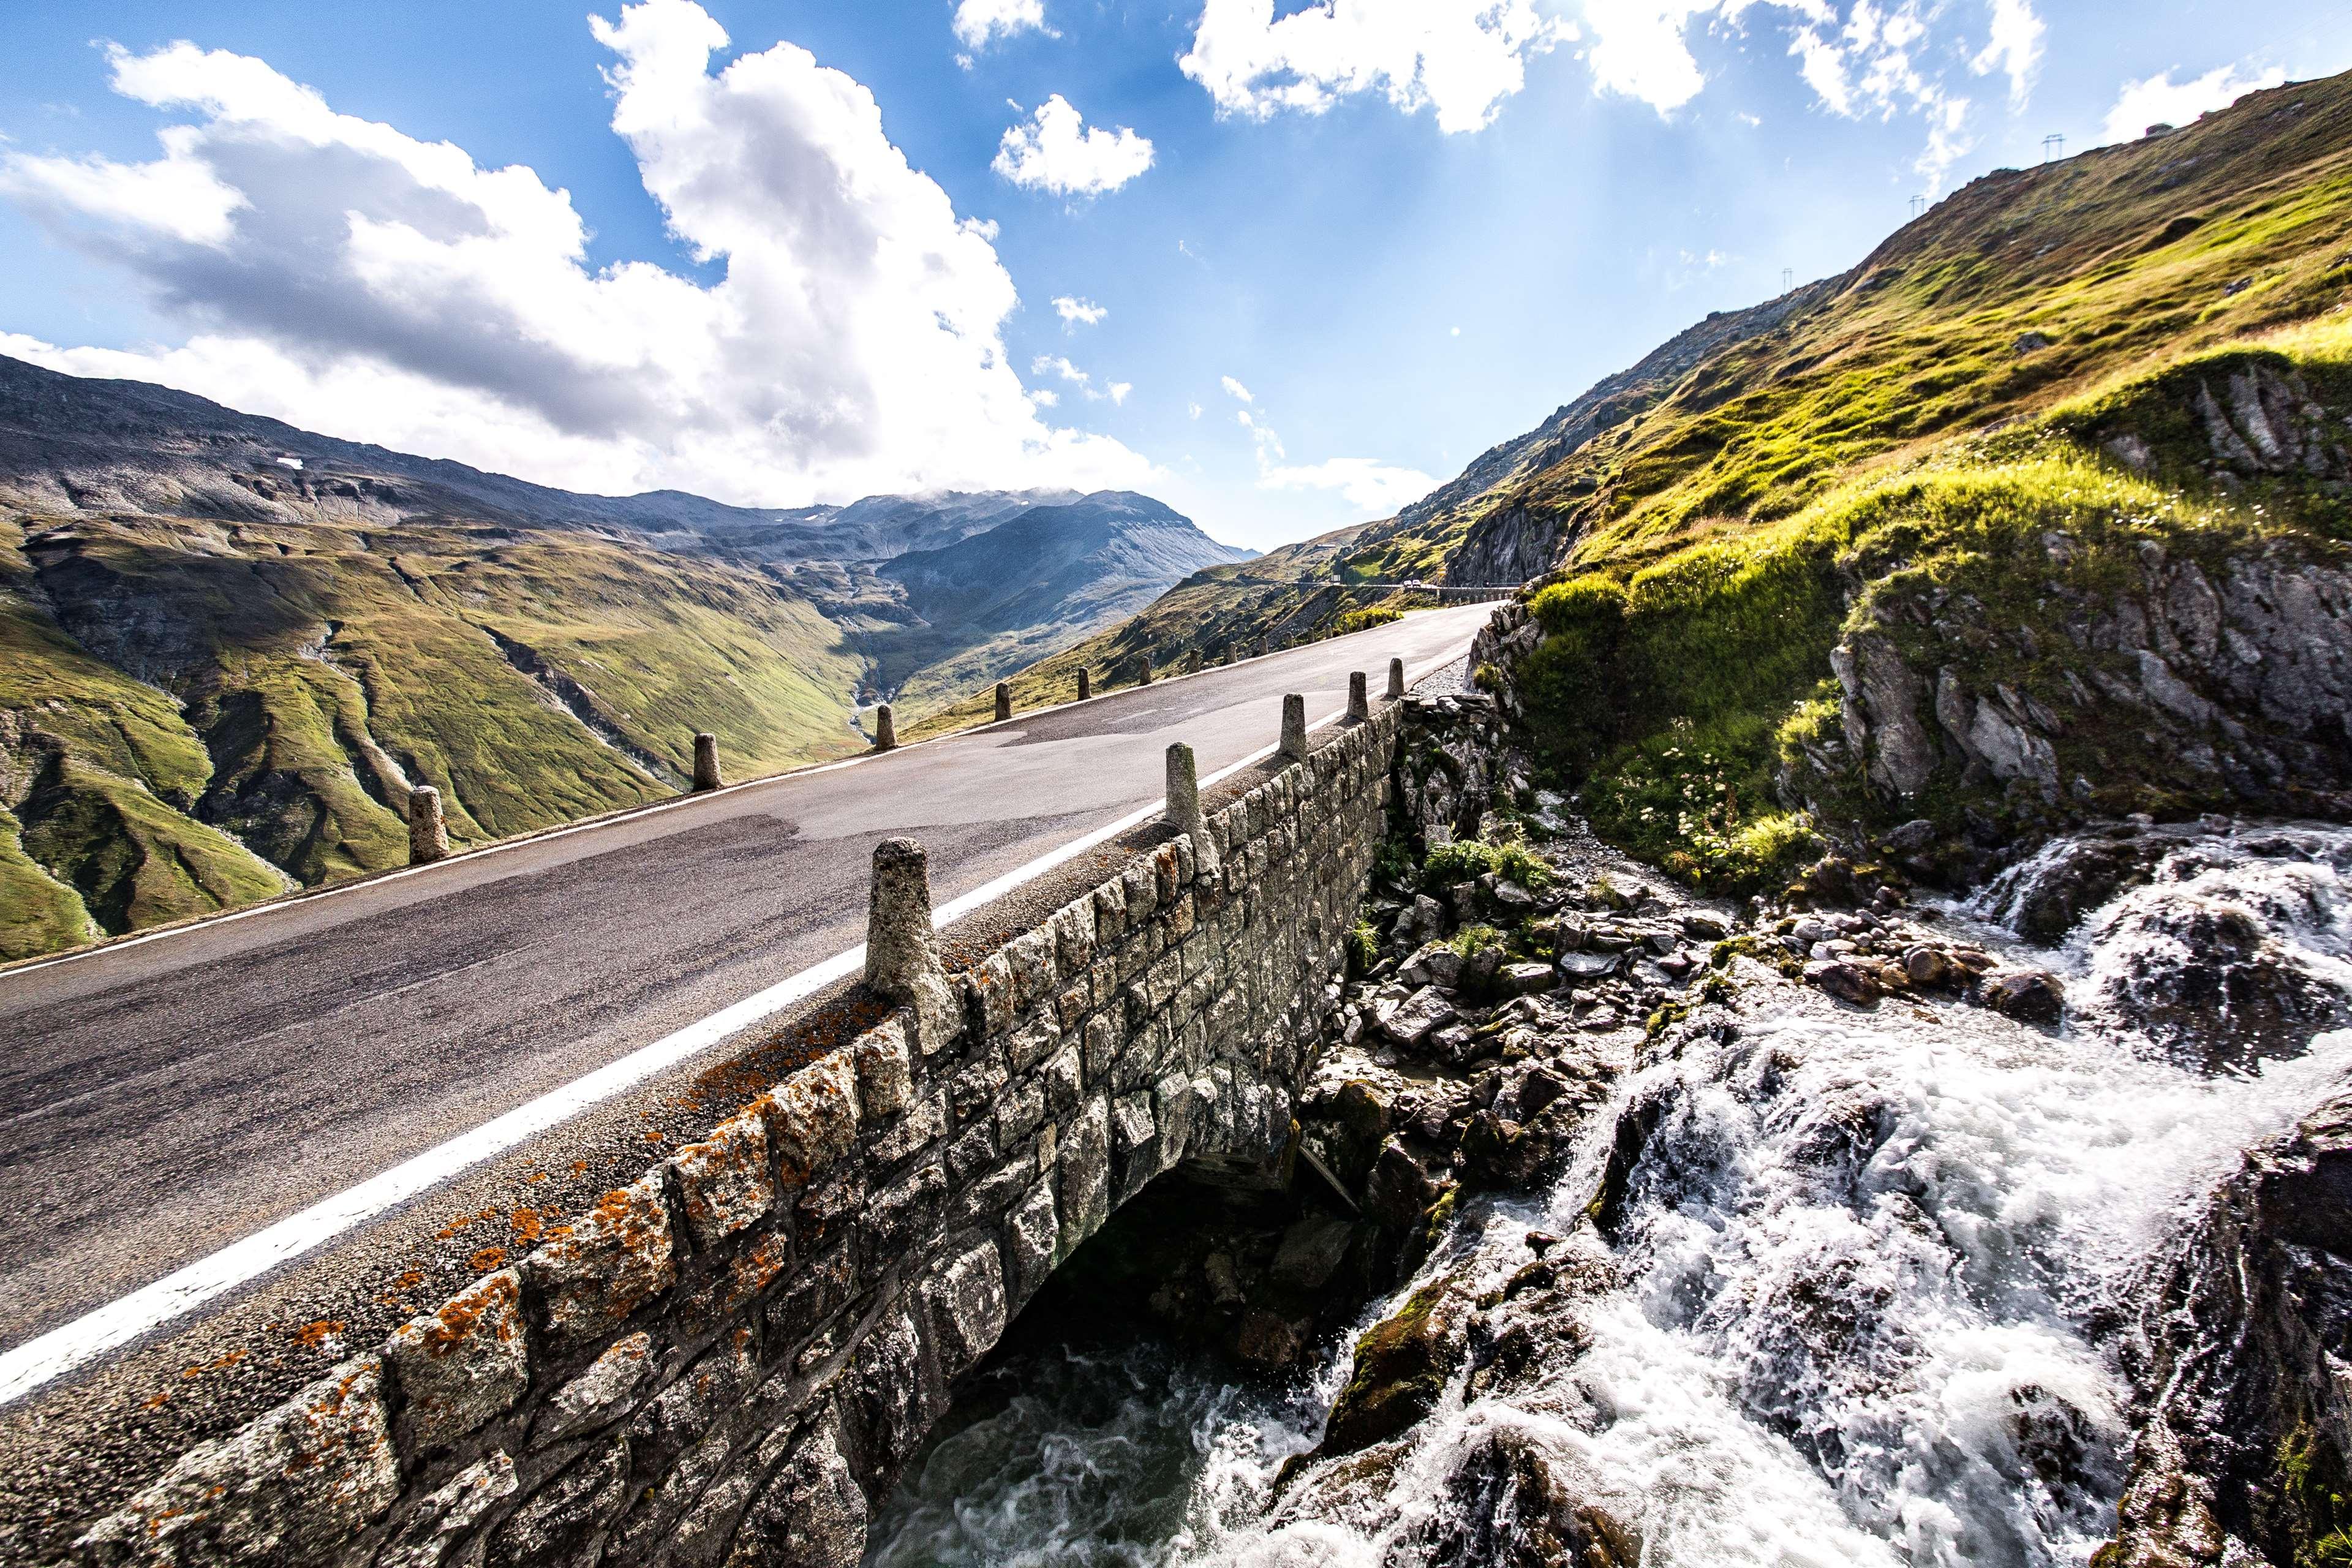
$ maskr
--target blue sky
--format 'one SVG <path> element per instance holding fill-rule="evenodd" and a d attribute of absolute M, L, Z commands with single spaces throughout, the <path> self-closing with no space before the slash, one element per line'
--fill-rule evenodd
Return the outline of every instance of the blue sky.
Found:
<path fill-rule="evenodd" d="M 14 91 L 0 105 L 0 350 L 73 371 L 156 379 L 309 426 L 593 490 L 684 488 L 749 504 L 789 504 L 934 486 L 1122 485 L 1160 494 L 1223 539 L 1261 547 L 1384 514 L 1695 320 L 1851 265 L 1906 218 L 1910 200 L 2040 156 L 2050 132 L 2075 151 L 2270 81 L 2352 68 L 2352 16 L 2337 3 L 2059 5 L 2053 0 L 872 0 L 532 5 L 101 4 L 0 10 Z"/>

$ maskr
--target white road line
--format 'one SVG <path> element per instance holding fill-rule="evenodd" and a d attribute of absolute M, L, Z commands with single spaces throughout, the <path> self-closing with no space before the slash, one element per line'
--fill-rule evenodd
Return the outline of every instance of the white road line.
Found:
<path fill-rule="evenodd" d="M 315 1248 L 325 1242 L 753 1026 L 838 980 L 862 973 L 865 951 L 862 943 L 724 1008 L 132 1292 L 0 1354 L 0 1405 L 5 1405 L 65 1373 Z M 934 926 L 946 926 L 1100 844 L 1156 817 L 1164 806 L 1153 804 L 1047 853 L 938 908 Z M 1212 785 L 1276 753 L 1270 744 L 1201 781 Z M 1408 684 L 1459 658 L 1458 653 L 1430 661 L 1410 674 Z M 1326 728 L 1344 716 L 1344 709 L 1318 718 L 1309 728 Z"/>

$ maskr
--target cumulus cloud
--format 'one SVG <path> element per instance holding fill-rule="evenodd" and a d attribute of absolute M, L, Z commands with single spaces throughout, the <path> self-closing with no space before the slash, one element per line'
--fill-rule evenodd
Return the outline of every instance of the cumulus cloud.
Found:
<path fill-rule="evenodd" d="M 1539 15 L 1532 0 L 1322 0 L 1276 19 L 1274 0 L 1208 0 L 1179 68 L 1209 91 L 1220 112 L 1264 120 L 1283 110 L 1321 114 L 1344 96 L 1378 90 L 1404 113 L 1432 108 L 1440 129 L 1447 133 L 1477 131 L 1492 121 L 1503 100 L 1523 89 L 1526 60 L 1573 34 L 1559 22 Z"/>
<path fill-rule="evenodd" d="M 2005 73 L 2011 82 L 2011 102 L 2021 107 L 2025 101 L 2042 56 L 2042 43 L 2047 28 L 2028 0 L 1992 0 L 1990 39 L 1972 63 L 1972 69 L 1982 75 L 1997 69 Z"/>
<path fill-rule="evenodd" d="M 1005 131 L 991 168 L 1013 184 L 1063 195 L 1094 195 L 1114 191 L 1142 174 L 1153 163 L 1153 143 L 1129 128 L 1087 127 L 1079 111 L 1055 93 L 1027 121 Z"/>
<path fill-rule="evenodd" d="M 1052 303 L 1066 327 L 1099 324 L 1108 314 L 1108 310 L 1087 300 L 1066 296 L 1054 298 Z"/>
<path fill-rule="evenodd" d="M 1587 0 L 1584 10 L 1591 38 L 1585 58 L 1597 90 L 1639 99 L 1662 113 L 1670 113 L 1698 95 L 1705 79 L 1685 37 L 1695 18 L 1715 12 L 1717 0 Z"/>
<path fill-rule="evenodd" d="M 1278 489 L 1315 489 L 1338 491 L 1356 509 L 1375 516 L 1391 516 L 1434 489 L 1437 481 L 1428 475 L 1413 469 L 1383 464 L 1369 458 L 1342 458 L 1307 466 L 1273 468 L 1261 476 L 1261 488 Z"/>
<path fill-rule="evenodd" d="M 2111 143 L 2141 137 L 2147 127 L 2157 124 L 2186 125 L 2205 113 L 2226 107 L 2248 92 L 2277 86 L 2285 80 L 2285 71 L 2275 67 L 2241 74 L 2237 66 L 2223 66 L 2195 79 L 2174 82 L 2171 71 L 2126 84 L 2105 121 L 2105 139 Z"/>
<path fill-rule="evenodd" d="M 1842 117 L 1913 118 L 1926 129 L 1926 144 L 1916 164 L 1931 189 L 1939 188 L 1948 168 L 1970 150 L 1971 100 L 1949 83 L 1945 60 L 1964 58 L 1975 75 L 2005 74 L 2012 108 L 2023 106 L 2040 64 L 2046 28 L 2032 0 L 1988 0 L 1967 7 L 1925 0 L 1583 0 L 1585 60 L 1596 91 L 1633 98 L 1669 116 L 1702 93 L 1706 79 L 1689 45 L 1692 32 L 1701 26 L 1739 29 L 1757 20 L 1786 30 L 1800 75 L 1821 106 Z M 1741 123 L 1757 124 L 1756 117 L 1741 111 Z"/>
<path fill-rule="evenodd" d="M 1229 395 L 1244 404 L 1254 403 L 1255 399 L 1247 387 L 1230 374 L 1222 377 L 1222 388 Z"/>
<path fill-rule="evenodd" d="M 612 54 L 613 120 L 679 241 L 724 274 L 710 285 L 645 262 L 591 268 L 581 214 L 528 167 L 480 168 L 464 150 L 344 114 L 260 60 L 185 44 L 111 58 L 117 91 L 194 119 L 162 132 L 162 156 L 139 163 L 11 153 L 0 157 L 0 186 L 78 247 L 127 271 L 188 335 L 179 345 L 132 353 L 19 343 L 26 356 L 67 371 L 150 379 L 317 428 L 571 486 L 616 492 L 669 485 L 768 505 L 923 487 L 1065 483 L 1087 489 L 1148 483 L 1151 466 L 1117 442 L 1046 426 L 1006 359 L 1001 329 L 1017 297 L 982 225 L 959 219 L 944 192 L 891 145 L 870 92 L 789 43 L 709 69 L 726 33 L 691 0 L 647 0 L 591 27 Z"/>
<path fill-rule="evenodd" d="M 951 23 L 955 37 L 968 48 L 976 50 L 986 47 L 993 38 L 1013 37 L 1025 30 L 1036 30 L 1050 37 L 1058 36 L 1045 22 L 1042 0 L 960 0 Z"/>

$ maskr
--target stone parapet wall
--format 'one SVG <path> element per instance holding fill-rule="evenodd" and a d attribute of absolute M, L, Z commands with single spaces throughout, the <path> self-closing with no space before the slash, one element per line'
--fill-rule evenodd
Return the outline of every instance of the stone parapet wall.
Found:
<path fill-rule="evenodd" d="M 1136 857 L 1117 875 L 954 979 L 957 1005 L 900 1012 L 817 1061 L 566 1226 L 517 1265 L 487 1276 L 235 1434 L 195 1448 L 76 1543 L 82 1563 L 345 1564 L 391 1568 L 485 1564 L 847 1567 L 860 1560 L 867 1517 L 947 1405 L 950 1381 L 982 1356 L 1055 1267 L 1150 1180 L 1185 1161 L 1266 1162 L 1284 1152 L 1322 1007 L 1383 836 L 1403 705 L 1386 702 L 1205 819 L 1214 868 L 1188 834 Z"/>

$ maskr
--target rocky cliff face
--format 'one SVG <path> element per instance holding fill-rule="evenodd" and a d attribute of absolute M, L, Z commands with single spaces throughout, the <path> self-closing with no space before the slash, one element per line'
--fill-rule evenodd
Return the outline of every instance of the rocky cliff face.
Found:
<path fill-rule="evenodd" d="M 2236 1562 L 2328 1563 L 2352 1544 L 2352 1405 L 2342 1379 L 2343 1356 L 2352 1348 L 2352 1098 L 2336 1095 L 2287 1135 L 2249 1152 L 2241 1169 L 2220 1185 L 2156 1278 L 2138 1327 L 2136 1373 L 2152 1405 L 2134 1441 L 2131 1476 L 2118 1507 L 2118 1539 L 2094 1558 L 2096 1568 L 2200 1568 Z"/>
<path fill-rule="evenodd" d="M 2343 815 L 2352 780 L 2352 560 L 2317 531 L 2263 537 L 2252 530 L 2184 530 L 2150 516 L 2083 532 L 2054 525 L 2004 559 L 1979 559 L 1956 574 L 1929 571 L 1901 548 L 1857 553 L 1860 610 L 1829 658 L 1841 698 L 1841 734 L 1804 745 L 1789 778 L 1794 793 L 1826 808 L 1857 769 L 1881 803 L 1903 812 L 1929 798 L 1991 794 L 2055 822 L 2140 810 L 2215 809 Z M 2316 521 L 2338 510 L 2352 473 L 2352 406 L 2327 397 L 2291 367 L 2252 357 L 2162 383 L 2083 424 L 2080 432 L 2130 469 L 2200 481 L 2244 497 L 2301 498 Z M 2195 432 L 2156 447 L 2144 433 L 2168 421 Z"/>

